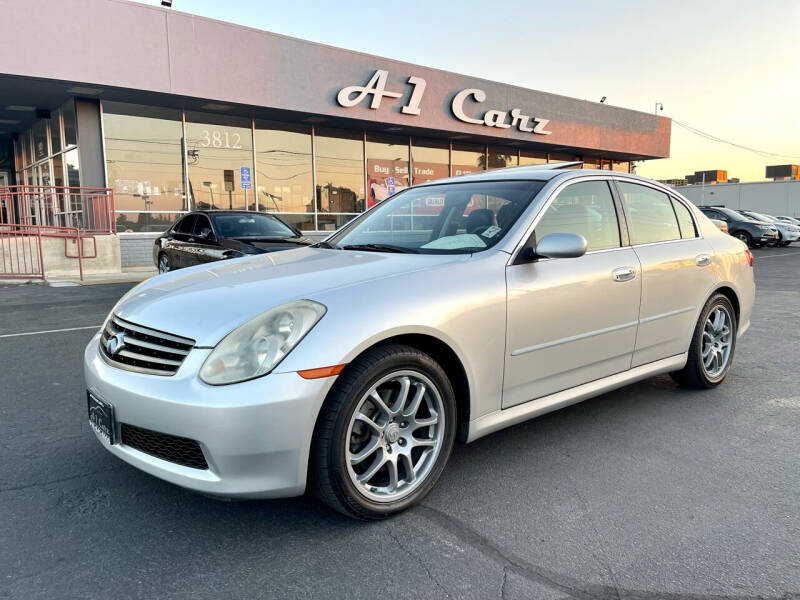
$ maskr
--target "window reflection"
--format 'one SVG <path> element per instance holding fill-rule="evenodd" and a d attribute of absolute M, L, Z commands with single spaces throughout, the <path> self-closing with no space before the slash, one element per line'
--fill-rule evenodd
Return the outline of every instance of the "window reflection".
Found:
<path fill-rule="evenodd" d="M 588 157 L 584 156 L 583 159 L 583 169 L 600 169 L 600 159 L 592 157 Z"/>
<path fill-rule="evenodd" d="M 494 147 L 490 146 L 488 149 L 488 169 L 492 169 L 510 167 L 518 165 L 518 151 L 516 148 L 508 147 Z"/>
<path fill-rule="evenodd" d="M 409 186 L 409 138 L 368 134 L 366 143 L 367 163 L 367 176 L 368 208 L 404 189 Z"/>
<path fill-rule="evenodd" d="M 105 137 L 108 183 L 115 191 L 115 207 L 117 211 L 153 211 L 157 212 L 185 210 L 181 147 L 182 127 L 179 111 L 118 103 L 105 102 L 103 106 L 103 121 Z M 145 218 L 136 218 L 136 223 L 145 224 Z"/>
<path fill-rule="evenodd" d="M 449 163 L 450 157 L 449 142 L 434 140 L 422 140 L 414 138 L 412 142 L 412 160 L 413 176 L 412 181 L 413 185 L 449 177 Z"/>
<path fill-rule="evenodd" d="M 39 119 L 34 125 L 32 129 L 33 135 L 33 143 L 34 157 L 35 161 L 43 160 L 45 158 L 49 155 L 48 146 L 47 120 L 43 119 Z"/>
<path fill-rule="evenodd" d="M 318 211 L 325 213 L 351 213 L 363 211 L 365 203 L 364 172 L 363 133 L 349 131 L 318 129 L 315 135 L 315 156 Z"/>
<path fill-rule="evenodd" d="M 455 144 L 454 142 L 452 152 L 452 160 L 451 175 L 456 176 L 466 174 L 486 169 L 486 159 L 485 148 L 481 146 L 465 144 Z"/>
<path fill-rule="evenodd" d="M 290 212 L 294 213 L 313 212 L 313 187 L 311 135 L 310 127 L 297 127 L 265 121 L 256 121 L 255 139 L 259 210 L 271 212 Z"/>
<path fill-rule="evenodd" d="M 327 215 L 320 214 L 318 217 L 318 229 L 321 231 L 335 231 L 359 215 L 355 214 Z"/>
<path fill-rule="evenodd" d="M 520 154 L 519 163 L 521 165 L 534 165 L 547 163 L 547 152 L 539 151 L 521 150 Z"/>
<path fill-rule="evenodd" d="M 310 213 L 300 214 L 294 214 L 280 213 L 275 215 L 284 222 L 293 226 L 302 231 L 313 231 L 317 229 L 314 218 L 314 214 Z"/>
<path fill-rule="evenodd" d="M 252 136 L 251 121 L 247 119 L 201 113 L 186 112 L 187 159 L 189 180 L 189 193 L 194 201 L 194 207 L 199 210 L 222 209 L 256 210 L 255 190 L 242 187 L 242 167 L 250 171 L 249 181 L 252 187 Z"/>
<path fill-rule="evenodd" d="M 581 157 L 573 154 L 549 153 L 549 163 L 570 162 L 581 161 Z M 574 166 L 568 167 L 566 168 L 573 169 L 580 169 L 582 165 L 578 165 Z"/>
<path fill-rule="evenodd" d="M 60 110 L 63 117 L 64 137 L 66 147 L 77 145 L 77 130 L 74 100 L 70 99 L 63 105 Z"/>

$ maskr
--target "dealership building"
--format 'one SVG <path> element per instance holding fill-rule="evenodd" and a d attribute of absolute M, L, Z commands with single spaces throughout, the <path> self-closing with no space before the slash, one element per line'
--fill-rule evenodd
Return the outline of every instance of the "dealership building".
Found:
<path fill-rule="evenodd" d="M 113 189 L 112 221 L 120 241 L 123 266 L 146 262 L 155 233 L 162 231 L 183 212 L 195 209 L 244 209 L 275 213 L 298 228 L 310 232 L 330 232 L 374 204 L 409 185 L 483 169 L 579 160 L 587 167 L 629 172 L 632 162 L 669 156 L 670 120 L 655 115 L 513 86 L 333 47 L 124 0 L 31 0 L 4 3 L 4 50 L 0 55 L 0 186 L 66 186 Z M 35 224 L 75 212 L 60 200 L 45 208 L 34 204 L 4 206 L 0 219 Z"/>

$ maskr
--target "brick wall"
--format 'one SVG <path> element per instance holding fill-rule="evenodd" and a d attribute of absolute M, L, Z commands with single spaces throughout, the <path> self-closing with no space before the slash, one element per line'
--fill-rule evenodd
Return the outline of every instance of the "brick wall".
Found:
<path fill-rule="evenodd" d="M 153 262 L 152 251 L 154 241 L 161 233 L 143 234 L 145 233 L 133 234 L 128 234 L 120 233 L 120 248 L 121 264 L 123 268 L 137 266 L 155 266 Z"/>

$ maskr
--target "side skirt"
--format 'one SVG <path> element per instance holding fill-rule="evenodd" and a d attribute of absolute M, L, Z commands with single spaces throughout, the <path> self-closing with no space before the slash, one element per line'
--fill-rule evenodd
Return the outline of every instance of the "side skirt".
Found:
<path fill-rule="evenodd" d="M 678 355 L 636 367 L 627 371 L 587 383 L 502 410 L 498 410 L 471 421 L 468 426 L 467 443 L 499 430 L 576 403 L 634 382 L 660 374 L 678 370 L 686 365 L 688 353 Z"/>

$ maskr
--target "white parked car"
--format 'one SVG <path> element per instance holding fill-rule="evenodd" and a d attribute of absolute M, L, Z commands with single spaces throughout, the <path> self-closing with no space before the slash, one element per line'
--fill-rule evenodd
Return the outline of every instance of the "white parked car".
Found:
<path fill-rule="evenodd" d="M 90 423 L 104 446 L 123 460 L 164 480 L 211 495 L 244 498 L 289 496 L 303 493 L 309 482 L 321 499 L 340 511 L 359 518 L 381 518 L 417 503 L 438 480 L 457 437 L 469 442 L 513 424 L 653 375 L 669 372 L 678 383 L 703 389 L 718 385 L 730 370 L 738 337 L 749 327 L 754 298 L 752 255 L 742 242 L 721 232 L 676 191 L 638 176 L 604 171 L 520 167 L 470 175 L 412 187 L 384 201 L 318 245 L 194 267 L 153 277 L 124 295 L 85 351 L 85 369 Z"/>

